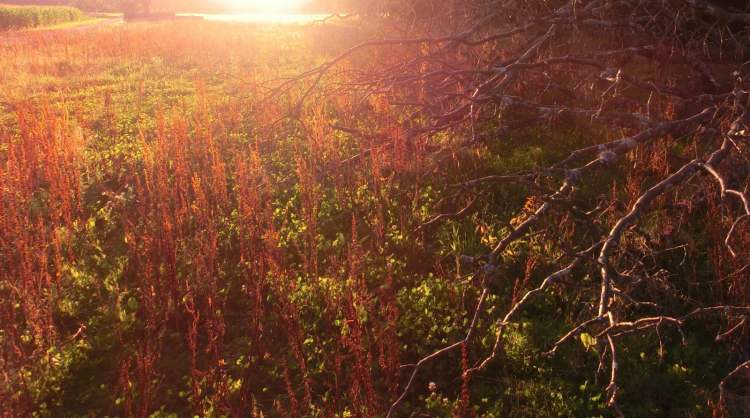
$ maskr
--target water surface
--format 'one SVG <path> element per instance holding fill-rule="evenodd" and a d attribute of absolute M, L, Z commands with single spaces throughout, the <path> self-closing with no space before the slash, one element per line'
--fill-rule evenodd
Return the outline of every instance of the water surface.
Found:
<path fill-rule="evenodd" d="M 324 19 L 330 15 L 323 14 L 281 14 L 259 13 L 214 14 L 184 13 L 177 16 L 187 16 L 200 17 L 208 21 L 230 22 L 251 23 L 268 23 L 291 24 L 299 24 L 310 23 Z"/>

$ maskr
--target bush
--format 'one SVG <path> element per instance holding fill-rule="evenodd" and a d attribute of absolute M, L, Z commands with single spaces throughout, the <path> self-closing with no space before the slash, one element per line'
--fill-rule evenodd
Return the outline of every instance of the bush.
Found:
<path fill-rule="evenodd" d="M 84 16 L 80 10 L 72 7 L 52 6 L 0 6 L 0 30 L 30 28 L 56 24 L 81 20 Z"/>

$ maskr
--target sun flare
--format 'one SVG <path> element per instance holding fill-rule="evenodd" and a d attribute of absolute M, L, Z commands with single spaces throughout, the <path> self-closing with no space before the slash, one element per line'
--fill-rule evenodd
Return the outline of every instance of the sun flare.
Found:
<path fill-rule="evenodd" d="M 263 13 L 287 13 L 300 11 L 301 7 L 309 0 L 222 0 L 223 3 L 229 8 L 233 10 L 246 10 Z"/>

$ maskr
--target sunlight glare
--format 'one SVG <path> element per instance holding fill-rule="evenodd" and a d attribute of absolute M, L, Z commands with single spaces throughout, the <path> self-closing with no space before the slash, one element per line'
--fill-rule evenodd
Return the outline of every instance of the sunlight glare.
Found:
<path fill-rule="evenodd" d="M 299 12 L 301 6 L 308 2 L 308 0 L 222 0 L 222 2 L 229 8 L 233 10 L 250 10 L 256 12 L 272 14 L 272 13 L 291 12 Z"/>

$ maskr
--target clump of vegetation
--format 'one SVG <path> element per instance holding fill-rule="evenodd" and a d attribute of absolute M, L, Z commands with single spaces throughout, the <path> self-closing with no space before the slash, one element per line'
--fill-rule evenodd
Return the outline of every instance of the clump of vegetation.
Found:
<path fill-rule="evenodd" d="M 78 8 L 63 6 L 30 6 L 0 5 L 0 30 L 33 28 L 70 22 L 78 21 L 84 19 L 84 14 Z"/>

